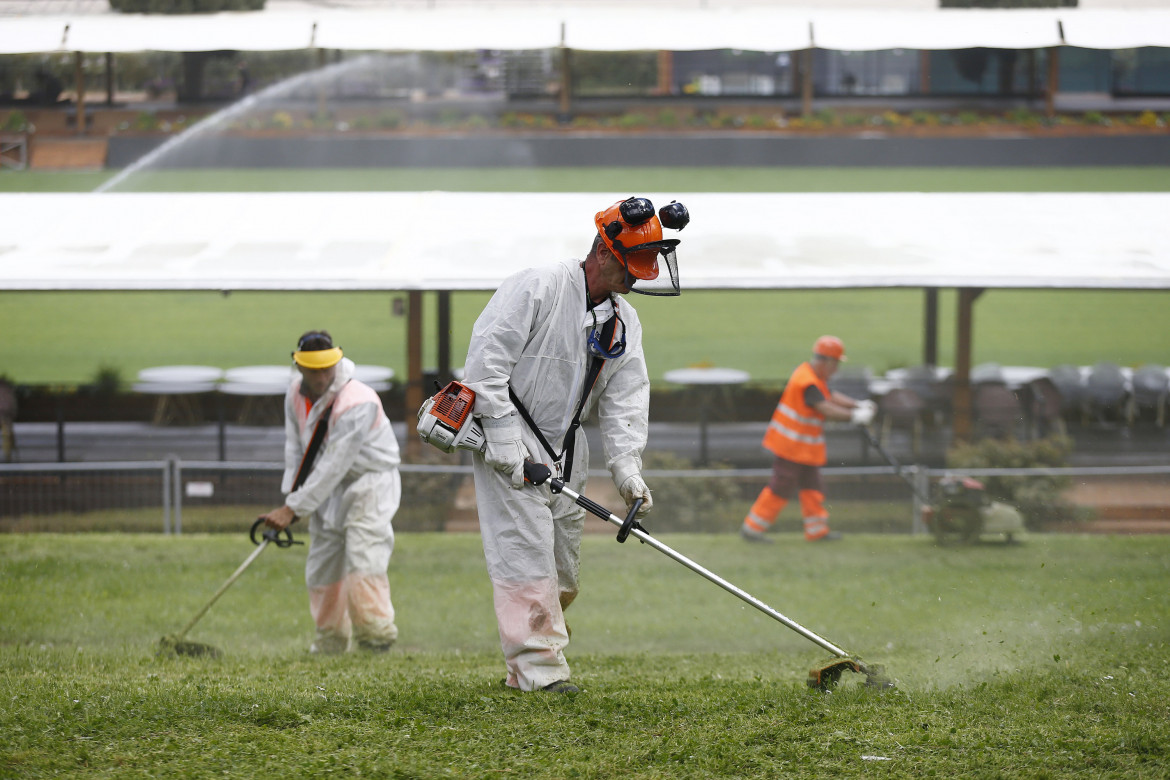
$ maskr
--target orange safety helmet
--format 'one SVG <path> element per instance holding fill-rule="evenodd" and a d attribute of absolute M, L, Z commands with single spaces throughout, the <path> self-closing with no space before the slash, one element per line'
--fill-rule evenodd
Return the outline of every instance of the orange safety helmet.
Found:
<path fill-rule="evenodd" d="M 829 335 L 819 337 L 814 344 L 813 351 L 814 355 L 835 359 L 841 362 L 846 360 L 843 342 L 839 338 Z"/>
<path fill-rule="evenodd" d="M 631 275 L 638 279 L 653 280 L 659 276 L 658 259 L 660 252 L 670 252 L 681 242 L 677 239 L 662 239 L 663 223 L 655 212 L 653 204 L 646 198 L 632 197 L 616 203 L 595 215 L 595 223 L 602 241 Z M 669 228 L 681 230 L 689 221 L 689 215 L 681 204 L 673 203 L 659 211 Z"/>

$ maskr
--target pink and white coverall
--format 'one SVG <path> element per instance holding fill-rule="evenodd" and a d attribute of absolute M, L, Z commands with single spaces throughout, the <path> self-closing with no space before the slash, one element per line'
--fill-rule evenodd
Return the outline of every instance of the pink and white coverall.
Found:
<path fill-rule="evenodd" d="M 309 517 L 310 547 L 306 562 L 306 581 L 309 591 L 311 613 L 316 625 L 315 651 L 328 653 L 348 650 L 351 635 L 359 645 L 384 649 L 397 638 L 387 572 L 394 543 L 392 520 L 401 499 L 398 443 L 375 390 L 353 378 L 354 362 L 344 357 L 338 365 L 335 380 L 321 398 L 312 404 L 300 392 L 301 377 L 296 374 L 285 397 L 286 427 L 285 466 L 281 490 L 287 493 L 285 503 L 300 518 Z M 326 436 L 308 477 L 298 490 L 289 493 L 319 417 L 332 404 Z"/>
<path fill-rule="evenodd" d="M 553 495 L 548 485 L 512 489 L 510 477 L 492 468 L 478 452 L 473 461 L 479 520 L 509 685 L 529 692 L 571 677 L 563 652 L 569 641 L 563 612 L 578 594 L 579 550 L 585 510 L 563 495 Z M 592 356 L 586 344 L 589 333 L 615 315 L 612 299 L 592 309 L 597 321 L 587 309 L 584 270 L 576 260 L 524 271 L 505 279 L 474 324 L 463 382 L 477 393 L 475 416 L 496 419 L 519 415 L 508 393 L 509 384 L 551 445 L 559 449 L 579 403 Z M 649 383 L 642 347 L 642 330 L 638 316 L 624 298 L 617 298 L 627 346 L 623 355 L 606 361 L 583 410 L 582 421 L 596 410 L 607 463 L 616 484 L 641 471 L 641 453 L 647 443 Z M 569 487 L 584 493 L 590 455 L 585 434 L 578 428 Z M 561 464 L 553 461 L 526 424 L 522 422 L 522 442 L 533 460 L 550 466 L 556 476 L 564 472 Z"/>

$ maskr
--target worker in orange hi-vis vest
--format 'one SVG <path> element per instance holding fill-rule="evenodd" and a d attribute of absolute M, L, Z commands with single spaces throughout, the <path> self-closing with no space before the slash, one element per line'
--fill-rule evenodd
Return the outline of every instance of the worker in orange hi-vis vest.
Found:
<path fill-rule="evenodd" d="M 842 538 L 839 532 L 830 531 L 820 469 L 826 462 L 826 448 L 823 427 L 825 419 L 869 425 L 877 408 L 871 400 L 860 401 L 829 389 L 828 382 L 845 358 L 844 345 L 838 337 L 822 336 L 815 341 L 811 360 L 798 366 L 790 377 L 774 412 L 763 440 L 763 446 L 775 455 L 770 483 L 763 488 L 743 522 L 740 536 L 751 542 L 772 542 L 765 535 L 792 497 L 798 493 L 802 512 L 804 534 L 807 541 L 830 541 Z"/>

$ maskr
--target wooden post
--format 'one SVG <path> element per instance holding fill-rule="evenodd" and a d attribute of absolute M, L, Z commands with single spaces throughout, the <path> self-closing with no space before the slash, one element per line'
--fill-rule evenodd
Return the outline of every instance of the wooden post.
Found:
<path fill-rule="evenodd" d="M 919 93 L 923 96 L 929 95 L 931 91 L 931 74 L 930 70 L 931 54 L 930 50 L 921 50 L 919 56 Z"/>
<path fill-rule="evenodd" d="M 1047 79 L 1045 100 L 1046 106 L 1046 116 L 1050 118 L 1055 117 L 1055 96 L 1059 89 L 1060 47 L 1051 47 L 1048 51 L 1048 75 Z"/>
<path fill-rule="evenodd" d="M 114 55 L 111 51 L 104 54 L 105 60 L 105 70 L 106 90 L 107 94 L 106 99 L 106 105 L 111 107 L 114 105 L 115 83 Z"/>
<path fill-rule="evenodd" d="M 567 124 L 571 119 L 571 91 L 572 87 L 570 50 L 565 44 L 565 23 L 561 22 L 560 68 L 560 79 L 558 101 L 558 122 Z"/>
<path fill-rule="evenodd" d="M 801 113 L 803 118 L 810 119 L 812 115 L 813 85 L 812 73 L 813 65 L 813 48 L 801 51 Z"/>
<path fill-rule="evenodd" d="M 327 96 L 326 94 L 327 86 L 324 79 L 318 79 L 318 85 L 316 115 L 313 120 L 322 120 L 326 117 L 327 109 Z M 318 69 L 323 69 L 327 64 L 327 51 L 323 48 L 317 48 L 317 63 Z"/>
<path fill-rule="evenodd" d="M 1027 52 L 1027 69 L 1028 95 L 1029 103 L 1034 100 L 1037 94 L 1037 83 L 1036 58 L 1037 50 L 1030 48 Z"/>
<path fill-rule="evenodd" d="M 926 288 L 925 294 L 923 364 L 932 366 L 937 365 L 938 308 L 938 288 Z"/>
<path fill-rule="evenodd" d="M 75 53 L 75 70 L 76 100 L 75 105 L 76 133 L 83 136 L 86 132 L 86 119 L 85 86 L 83 53 L 79 51 Z"/>
<path fill-rule="evenodd" d="M 447 290 L 441 290 L 437 292 L 438 299 L 437 306 L 438 310 L 437 315 L 438 378 L 440 382 L 445 382 L 451 375 L 451 292 Z"/>
<path fill-rule="evenodd" d="M 954 378 L 953 420 L 954 440 L 966 442 L 970 440 L 974 431 L 972 395 L 970 381 L 973 310 L 974 301 L 984 292 L 981 288 L 960 288 L 958 292 L 955 369 Z"/>
<path fill-rule="evenodd" d="M 664 96 L 674 94 L 673 65 L 673 52 L 668 50 L 659 50 L 657 54 L 657 88 L 658 94 Z"/>
<path fill-rule="evenodd" d="M 417 422 L 416 414 L 424 399 L 422 353 L 422 324 L 423 292 L 415 290 L 408 293 L 407 328 L 406 332 L 407 372 L 407 379 L 405 387 L 405 403 L 404 416 L 408 431 L 413 431 Z M 412 435 L 407 437 L 407 455 L 417 455 L 421 448 L 421 442 L 417 436 Z"/>

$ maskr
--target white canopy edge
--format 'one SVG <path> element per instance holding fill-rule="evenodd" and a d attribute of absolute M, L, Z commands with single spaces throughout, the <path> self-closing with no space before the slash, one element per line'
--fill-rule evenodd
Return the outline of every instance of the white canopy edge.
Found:
<path fill-rule="evenodd" d="M 0 290 L 491 290 L 514 271 L 567 258 L 584 258 L 593 238 L 593 215 L 620 197 L 580 193 L 333 192 L 329 193 L 228 193 L 0 194 L 5 229 L 0 238 Z M 658 206 L 677 198 L 690 209 L 693 223 L 680 233 L 679 265 L 683 289 L 800 289 L 934 287 L 1170 289 L 1170 235 L 1162 221 L 1170 209 L 1170 194 L 1120 193 L 800 193 L 792 194 L 646 193 Z"/>
<path fill-rule="evenodd" d="M 480 49 L 547 49 L 563 45 L 580 50 L 696 50 L 728 48 L 765 51 L 789 51 L 815 47 L 838 50 L 998 48 L 1029 49 L 1061 45 L 1106 49 L 1170 45 L 1170 10 L 1159 8 L 1116 10 L 1055 9 L 1047 10 L 862 10 L 773 8 L 753 6 L 678 9 L 670 11 L 632 6 L 619 13 L 583 5 L 559 6 L 377 10 L 263 11 L 180 16 L 96 14 L 6 17 L 0 25 L 0 54 L 64 51 L 105 52 L 238 50 L 247 51 L 293 50 L 314 47 L 348 50 L 458 51 Z"/>

